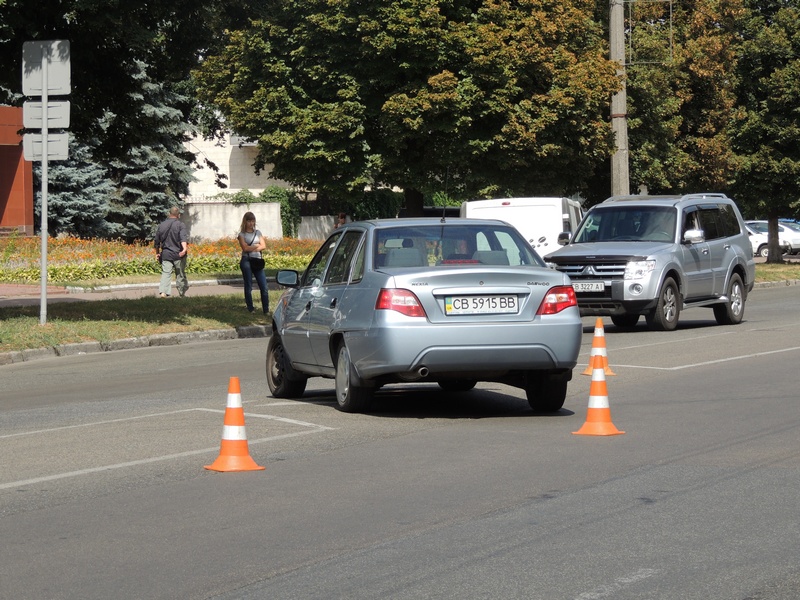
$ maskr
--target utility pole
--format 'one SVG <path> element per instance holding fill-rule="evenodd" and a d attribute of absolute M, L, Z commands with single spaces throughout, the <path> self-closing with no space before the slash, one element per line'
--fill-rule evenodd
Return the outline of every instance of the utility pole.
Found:
<path fill-rule="evenodd" d="M 627 104 L 625 74 L 624 0 L 610 0 L 610 18 L 609 22 L 610 36 L 610 59 L 618 63 L 617 73 L 620 77 L 623 88 L 612 96 L 611 105 L 611 118 L 612 128 L 615 138 L 616 148 L 611 161 L 611 195 L 630 195 L 627 123 Z"/>

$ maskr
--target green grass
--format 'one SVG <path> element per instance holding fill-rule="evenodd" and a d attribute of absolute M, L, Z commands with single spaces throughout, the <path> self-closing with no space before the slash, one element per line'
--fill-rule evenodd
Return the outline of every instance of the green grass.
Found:
<path fill-rule="evenodd" d="M 46 324 L 40 325 L 40 306 L 0 307 L 0 352 L 49 347 L 65 344 L 92 341 L 106 342 L 114 340 L 164 333 L 201 331 L 269 324 L 270 316 L 257 311 L 251 314 L 245 310 L 243 297 L 241 293 L 215 296 L 190 296 L 165 300 L 153 296 L 139 299 L 119 299 L 77 302 L 54 302 L 48 304 Z M 269 305 L 274 306 L 280 295 L 281 291 L 271 291 Z"/>
<path fill-rule="evenodd" d="M 63 344 L 91 341 L 106 342 L 119 339 L 165 333 L 198 331 L 267 324 L 270 318 L 257 311 L 251 314 L 244 309 L 242 293 L 218 296 L 190 296 L 165 300 L 154 297 L 122 300 L 105 300 L 81 302 L 54 302 L 47 305 L 47 324 L 39 325 L 40 309 L 38 305 L 19 307 L 0 307 L 0 352 L 4 352 L 55 346 Z M 800 262 L 780 264 L 756 264 L 756 282 L 769 282 L 800 279 Z M 75 282 L 76 286 L 88 288 L 129 283 L 157 283 L 152 276 L 129 276 L 110 280 Z M 271 291 L 270 306 L 275 307 L 281 291 Z M 238 279 L 239 273 L 219 274 L 215 277 L 222 279 Z M 213 279 L 213 277 L 198 275 L 193 279 Z"/>

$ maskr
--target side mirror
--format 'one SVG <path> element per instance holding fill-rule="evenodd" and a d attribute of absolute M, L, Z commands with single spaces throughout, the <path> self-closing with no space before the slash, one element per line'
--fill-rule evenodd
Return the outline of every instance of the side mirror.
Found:
<path fill-rule="evenodd" d="M 293 270 L 279 270 L 276 275 L 276 282 L 280 285 L 287 287 L 297 287 L 299 284 L 299 275 L 297 271 Z"/>
<path fill-rule="evenodd" d="M 697 229 L 690 229 L 685 232 L 683 237 L 683 241 L 688 244 L 695 244 L 704 242 L 705 239 L 703 230 Z"/>
<path fill-rule="evenodd" d="M 570 231 L 565 231 L 558 234 L 557 241 L 558 244 L 563 246 L 568 244 L 572 235 Z"/>

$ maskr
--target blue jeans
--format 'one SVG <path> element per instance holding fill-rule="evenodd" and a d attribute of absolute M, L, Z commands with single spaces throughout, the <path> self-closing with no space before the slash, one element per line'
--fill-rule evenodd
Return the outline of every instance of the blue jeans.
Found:
<path fill-rule="evenodd" d="M 269 312 L 269 300 L 266 276 L 264 268 L 253 272 L 248 257 L 243 257 L 240 261 L 240 268 L 242 272 L 244 285 L 244 295 L 247 308 L 251 313 L 254 309 L 252 297 L 252 279 L 255 278 L 261 293 L 261 302 L 264 315 Z"/>

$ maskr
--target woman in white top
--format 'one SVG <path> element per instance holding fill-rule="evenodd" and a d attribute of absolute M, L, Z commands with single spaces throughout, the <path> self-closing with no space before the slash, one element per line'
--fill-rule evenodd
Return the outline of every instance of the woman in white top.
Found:
<path fill-rule="evenodd" d="M 252 280 L 254 276 L 261 292 L 261 301 L 263 313 L 267 314 L 269 310 L 269 302 L 266 275 L 264 270 L 265 264 L 261 252 L 267 247 L 262 234 L 256 227 L 256 218 L 252 212 L 246 212 L 243 217 L 238 238 L 242 253 L 240 264 L 244 282 L 244 293 L 246 305 L 249 312 L 255 312 L 252 297 Z"/>

